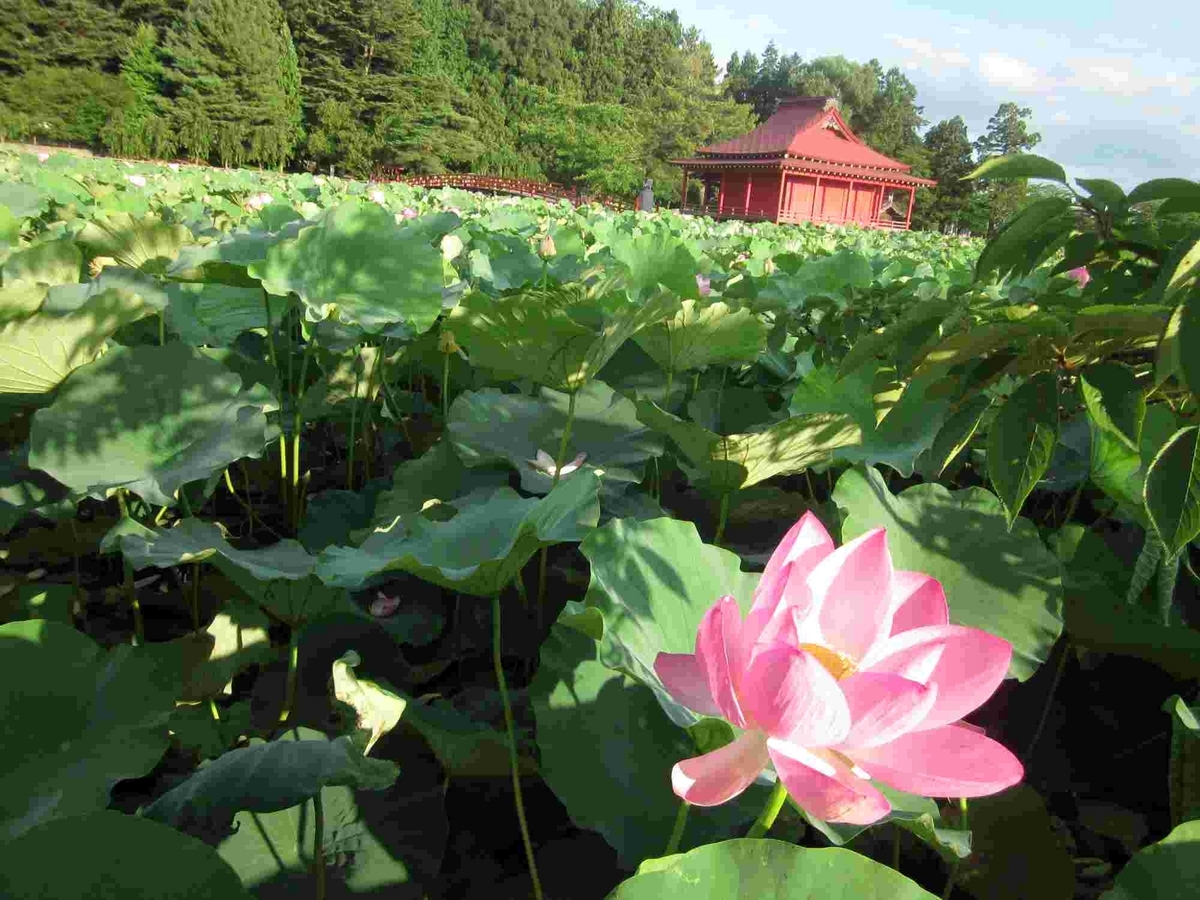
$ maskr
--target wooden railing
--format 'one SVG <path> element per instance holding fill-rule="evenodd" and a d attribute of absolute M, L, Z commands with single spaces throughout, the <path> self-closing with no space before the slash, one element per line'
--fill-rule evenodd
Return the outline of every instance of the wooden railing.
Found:
<path fill-rule="evenodd" d="M 537 180 L 485 175 L 463 174 L 411 175 L 393 167 L 383 167 L 375 173 L 374 180 L 406 183 L 414 186 L 433 189 L 447 187 L 476 192 L 494 193 L 541 198 L 551 200 L 566 200 L 576 206 L 591 202 L 597 202 L 614 209 L 629 209 L 631 204 L 618 198 L 605 195 L 583 193 L 575 188 Z"/>
<path fill-rule="evenodd" d="M 811 216 L 807 214 L 783 210 L 777 217 L 767 213 L 749 210 L 744 207 L 731 206 L 727 205 L 719 208 L 715 203 L 702 206 L 694 205 L 683 207 L 682 212 L 693 215 L 706 216 L 715 219 L 737 219 L 749 221 L 775 221 L 786 224 L 796 224 L 807 222 L 842 225 L 850 225 L 889 230 L 908 230 L 908 225 L 904 220 L 897 221 L 885 218 L 862 219 L 850 218 L 832 214 Z"/>

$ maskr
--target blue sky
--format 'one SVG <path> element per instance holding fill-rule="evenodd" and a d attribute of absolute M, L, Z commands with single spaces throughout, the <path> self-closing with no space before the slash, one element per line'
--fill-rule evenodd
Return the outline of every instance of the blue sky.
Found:
<path fill-rule="evenodd" d="M 1000 103 L 1011 100 L 1032 108 L 1034 129 L 1044 138 L 1034 151 L 1062 163 L 1072 177 L 1104 177 L 1128 187 L 1154 177 L 1200 178 L 1200 55 L 1195 44 L 1200 28 L 1200 4 L 1095 0 L 1005 0 L 1003 8 L 984 12 L 980 4 L 956 0 L 929 0 L 923 3 L 879 0 L 826 4 L 757 0 L 658 0 L 660 5 L 677 10 L 683 22 L 700 28 L 722 66 L 733 52 L 761 52 L 772 39 L 784 53 L 797 52 L 804 58 L 840 54 L 862 63 L 876 57 L 885 67 L 900 66 L 917 88 L 930 123 L 961 114 L 975 138 Z"/>

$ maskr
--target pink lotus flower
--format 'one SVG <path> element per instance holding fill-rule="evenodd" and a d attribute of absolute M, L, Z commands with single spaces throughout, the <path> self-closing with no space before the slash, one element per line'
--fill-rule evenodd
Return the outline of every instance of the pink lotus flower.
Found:
<path fill-rule="evenodd" d="M 406 207 L 398 214 L 400 218 L 407 219 L 416 218 L 418 214 L 414 209 Z"/>
<path fill-rule="evenodd" d="M 1091 279 L 1091 277 L 1086 267 L 1079 267 L 1068 271 L 1064 274 L 1077 281 L 1081 288 L 1086 286 Z"/>
<path fill-rule="evenodd" d="M 379 591 L 375 600 L 370 603 L 370 611 L 372 615 L 378 618 L 386 618 L 392 616 L 397 611 L 400 604 L 400 599 L 399 595 L 391 597 Z"/>
<path fill-rule="evenodd" d="M 707 276 L 700 274 L 695 275 L 699 294 L 702 297 L 707 297 L 711 295 L 711 279 Z"/>
<path fill-rule="evenodd" d="M 951 624 L 941 583 L 923 573 L 894 571 L 884 529 L 875 529 L 836 549 L 828 533 L 811 513 L 806 513 L 777 546 L 756 589 L 751 610 L 744 622 L 734 597 L 721 597 L 699 625 L 695 654 L 659 653 L 654 669 L 674 698 L 699 714 L 724 718 L 743 733 L 728 746 L 676 764 L 671 774 L 674 793 L 694 806 L 723 804 L 742 792 L 771 764 L 794 800 L 810 814 L 827 821 L 869 824 L 889 813 L 890 803 L 872 783 L 874 779 L 905 792 L 937 797 L 972 797 L 997 793 L 1022 779 L 1023 766 L 1010 751 L 960 719 L 987 700 L 1005 677 L 1013 650 L 1008 642 L 981 630 Z"/>
<path fill-rule="evenodd" d="M 556 467 L 555 460 L 546 451 L 539 449 L 536 454 L 536 459 L 526 461 L 533 467 L 552 478 L 556 473 Z M 581 452 L 570 462 L 565 463 L 559 473 L 560 477 L 568 475 L 579 469 L 587 457 L 587 452 Z"/>

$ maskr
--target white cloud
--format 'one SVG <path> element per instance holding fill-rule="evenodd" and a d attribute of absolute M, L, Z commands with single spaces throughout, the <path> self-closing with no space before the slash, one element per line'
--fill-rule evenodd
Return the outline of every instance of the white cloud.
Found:
<path fill-rule="evenodd" d="M 1087 91 L 1125 97 L 1131 97 L 1146 94 L 1161 89 L 1166 89 L 1176 96 L 1189 96 L 1200 84 L 1200 79 L 1175 72 L 1152 74 L 1140 70 L 1132 59 L 1125 57 L 1086 57 L 1066 60 L 1066 67 L 1071 74 L 1063 81 L 1065 85 Z"/>
<path fill-rule="evenodd" d="M 1185 134 L 1192 136 L 1200 137 L 1200 123 L 1192 123 L 1181 126 L 1180 130 Z"/>
<path fill-rule="evenodd" d="M 1148 117 L 1164 117 L 1173 118 L 1182 115 L 1182 109 L 1177 105 L 1152 104 L 1142 107 L 1143 114 Z"/>
<path fill-rule="evenodd" d="M 1060 103 L 1065 101 L 1065 98 L 1061 95 L 1053 94 L 1055 95 L 1049 95 L 1043 98 L 1044 102 L 1051 104 L 1055 104 Z"/>
<path fill-rule="evenodd" d="M 1052 116 L 1052 121 L 1056 123 L 1063 123 L 1069 121 L 1070 117 L 1066 112 L 1059 111 Z"/>
<path fill-rule="evenodd" d="M 1025 92 L 1036 92 L 1047 86 L 1048 81 L 1034 66 L 1024 60 L 996 52 L 981 54 L 978 64 L 979 73 L 989 83 L 994 86 Z"/>
<path fill-rule="evenodd" d="M 937 74 L 946 69 L 962 69 L 970 66 L 970 58 L 959 49 L 937 48 L 931 42 L 918 38 L 893 35 L 888 38 L 900 49 L 908 51 L 909 55 L 905 62 L 906 67 L 912 69 L 925 69 Z"/>

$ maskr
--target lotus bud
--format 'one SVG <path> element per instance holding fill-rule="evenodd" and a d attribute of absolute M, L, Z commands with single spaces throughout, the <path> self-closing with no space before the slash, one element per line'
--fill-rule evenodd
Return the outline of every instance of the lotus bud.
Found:
<path fill-rule="evenodd" d="M 1075 280 L 1081 288 L 1086 286 L 1092 278 L 1086 267 L 1079 267 L 1064 273 L 1069 277 Z"/>
<path fill-rule="evenodd" d="M 371 191 L 369 196 L 371 201 L 381 205 L 385 205 L 385 196 L 384 191 L 377 189 Z"/>
<path fill-rule="evenodd" d="M 538 252 L 539 256 L 545 260 L 556 256 L 556 247 L 553 238 L 550 234 L 546 234 L 541 239 L 539 243 Z"/>
<path fill-rule="evenodd" d="M 129 175 L 125 176 L 125 180 L 138 187 L 145 187 L 147 183 L 145 176 L 136 175 Z"/>
<path fill-rule="evenodd" d="M 178 163 L 173 163 L 168 163 L 168 168 L 172 171 L 176 172 L 179 171 L 180 167 Z"/>
<path fill-rule="evenodd" d="M 404 208 L 399 215 L 402 219 L 409 219 L 416 218 L 418 214 L 414 209 L 410 208 Z"/>
<path fill-rule="evenodd" d="M 49 158 L 50 154 L 46 152 L 38 152 L 37 157 L 38 161 L 42 163 L 46 162 Z"/>
<path fill-rule="evenodd" d="M 439 335 L 438 349 L 442 353 L 447 355 L 461 352 L 459 346 L 456 342 L 452 331 L 448 329 L 442 329 Z"/>
<path fill-rule="evenodd" d="M 372 615 L 378 618 L 385 618 L 394 614 L 397 610 L 400 604 L 400 598 L 398 595 L 394 597 L 389 597 L 381 591 L 377 593 L 377 598 L 370 604 L 370 611 Z"/>
<path fill-rule="evenodd" d="M 711 293 L 711 281 L 709 277 L 698 273 L 695 277 L 699 294 L 703 297 L 708 297 Z"/>
<path fill-rule="evenodd" d="M 764 264 L 764 273 L 768 275 L 775 273 L 777 267 L 773 259 L 774 258 L 768 258 Z"/>

